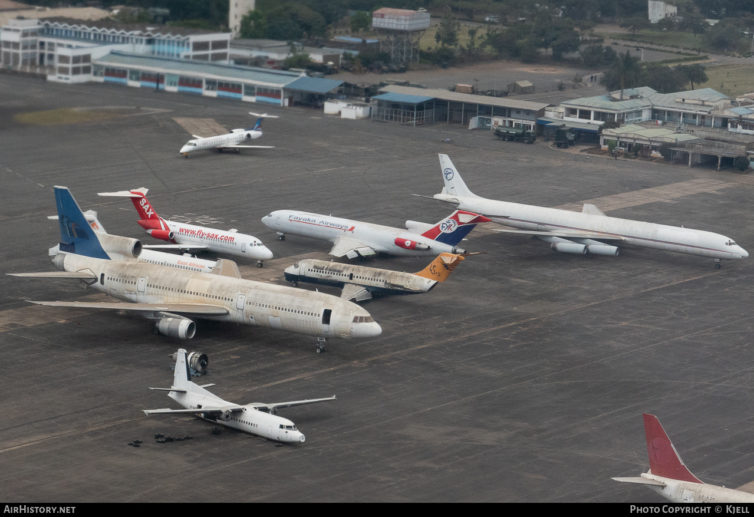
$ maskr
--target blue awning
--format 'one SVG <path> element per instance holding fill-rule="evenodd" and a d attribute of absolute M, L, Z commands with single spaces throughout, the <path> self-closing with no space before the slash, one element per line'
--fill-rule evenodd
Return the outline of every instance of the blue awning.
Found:
<path fill-rule="evenodd" d="M 339 87 L 344 81 L 330 79 L 307 77 L 301 77 L 284 86 L 286 90 L 292 90 L 324 95 Z"/>
<path fill-rule="evenodd" d="M 393 93 L 389 92 L 372 97 L 372 99 L 381 101 L 415 105 L 435 99 L 433 97 L 419 96 L 403 94 Z"/>

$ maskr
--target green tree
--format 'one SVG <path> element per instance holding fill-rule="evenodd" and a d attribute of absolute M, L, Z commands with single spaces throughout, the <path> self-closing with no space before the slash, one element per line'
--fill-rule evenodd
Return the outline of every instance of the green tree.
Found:
<path fill-rule="evenodd" d="M 240 34 L 241 38 L 245 38 L 258 39 L 266 37 L 267 29 L 267 21 L 265 16 L 261 11 L 253 10 L 242 17 L 240 28 Z"/>
<path fill-rule="evenodd" d="M 611 67 L 605 74 L 603 81 L 608 90 L 615 90 L 620 89 L 620 97 L 623 98 L 623 90 L 627 88 L 632 88 L 638 86 L 642 78 L 641 73 L 642 69 L 638 60 L 630 55 L 629 50 L 622 54 L 618 54 L 617 58 Z"/>
<path fill-rule="evenodd" d="M 371 26 L 371 17 L 369 13 L 364 11 L 356 11 L 350 18 L 350 29 L 352 33 L 358 33 L 363 31 L 367 31 Z"/>
<path fill-rule="evenodd" d="M 455 47 L 458 42 L 458 22 L 448 12 L 441 21 L 435 34 L 435 41 L 443 47 Z"/>
<path fill-rule="evenodd" d="M 698 85 L 705 82 L 709 79 L 706 73 L 704 66 L 700 64 L 694 64 L 690 65 L 682 65 L 677 67 L 678 72 L 684 76 L 686 82 L 690 83 L 691 90 L 695 89 L 695 84 Z"/>

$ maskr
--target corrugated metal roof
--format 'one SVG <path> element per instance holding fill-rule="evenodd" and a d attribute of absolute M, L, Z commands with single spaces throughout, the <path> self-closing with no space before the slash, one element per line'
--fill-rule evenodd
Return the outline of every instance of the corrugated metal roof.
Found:
<path fill-rule="evenodd" d="M 633 111 L 646 108 L 651 108 L 652 104 L 647 98 L 624 98 L 624 100 L 615 100 L 608 94 L 596 96 L 579 98 L 561 102 L 562 106 L 570 107 L 596 109 L 607 111 L 623 112 L 624 111 Z"/>
<path fill-rule="evenodd" d="M 419 104 L 428 101 L 433 100 L 433 97 L 410 95 L 389 92 L 372 97 L 373 99 L 378 100 L 389 102 L 394 102 L 408 104 Z"/>
<path fill-rule="evenodd" d="M 380 91 L 408 95 L 428 97 L 438 99 L 454 102 L 460 102 L 470 104 L 476 104 L 516 109 L 522 110 L 535 111 L 542 110 L 550 104 L 513 99 L 506 97 L 494 97 L 454 92 L 442 89 L 422 88 L 393 85 L 389 85 L 380 89 Z"/>
<path fill-rule="evenodd" d="M 198 75 L 220 80 L 228 80 L 232 79 L 277 87 L 284 87 L 302 77 L 300 73 L 251 67 L 245 67 L 194 61 L 147 56 L 117 52 L 112 52 L 107 55 L 93 60 L 94 64 L 109 66 L 121 66 L 127 68 L 135 68 L 186 75 Z"/>
<path fill-rule="evenodd" d="M 285 86 L 285 89 L 290 90 L 302 91 L 310 93 L 321 94 L 325 94 L 335 89 L 341 85 L 344 81 L 330 79 L 306 77 L 300 77 L 291 83 Z"/>
<path fill-rule="evenodd" d="M 700 140 L 698 136 L 693 135 L 686 133 L 677 133 L 673 130 L 659 127 L 646 127 L 634 124 L 630 124 L 617 128 L 606 129 L 601 132 L 606 137 L 613 136 L 621 138 L 633 138 L 660 141 L 674 143 L 686 142 Z"/>
<path fill-rule="evenodd" d="M 582 122 L 566 121 L 566 120 L 549 117 L 541 117 L 537 119 L 537 124 L 542 125 L 548 125 L 552 124 L 557 126 L 564 125 L 568 128 L 577 129 L 586 132 L 591 132 L 596 133 L 600 132 L 601 125 L 593 124 Z"/>

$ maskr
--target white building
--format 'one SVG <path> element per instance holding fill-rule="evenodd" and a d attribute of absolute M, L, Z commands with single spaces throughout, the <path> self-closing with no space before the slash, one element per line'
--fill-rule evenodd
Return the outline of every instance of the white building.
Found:
<path fill-rule="evenodd" d="M 654 24 L 665 18 L 671 18 L 677 16 L 677 7 L 660 0 L 648 0 L 648 17 L 650 22 Z"/>
<path fill-rule="evenodd" d="M 229 0 L 229 11 L 228 26 L 230 29 L 232 34 L 232 38 L 238 38 L 240 35 L 240 29 L 242 18 L 249 12 L 255 9 L 255 0 Z"/>

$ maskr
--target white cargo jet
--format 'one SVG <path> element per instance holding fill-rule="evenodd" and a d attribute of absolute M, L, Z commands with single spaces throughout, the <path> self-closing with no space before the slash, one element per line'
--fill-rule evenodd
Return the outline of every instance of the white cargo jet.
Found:
<path fill-rule="evenodd" d="M 97 212 L 92 209 L 82 213 L 93 230 L 99 234 L 100 242 L 105 252 L 113 258 L 135 258 L 140 262 L 162 265 L 182 269 L 206 273 L 212 272 L 216 265 L 216 261 L 200 259 L 191 255 L 168 253 L 150 249 L 146 249 L 142 244 L 140 247 L 141 251 L 135 255 L 133 247 L 123 249 L 124 237 L 119 237 L 112 241 L 105 235 L 109 235 L 97 217 Z M 49 249 L 49 254 L 52 258 L 59 253 L 59 244 Z M 48 219 L 57 220 L 59 216 L 49 216 Z"/>
<path fill-rule="evenodd" d="M 263 260 L 271 259 L 274 255 L 259 239 L 251 235 L 240 233 L 233 229 L 227 231 L 162 219 L 157 213 L 146 197 L 147 188 L 139 188 L 128 191 L 98 193 L 102 197 L 123 197 L 130 198 L 140 217 L 137 222 L 152 237 L 172 243 L 168 245 L 148 246 L 145 247 L 174 248 L 188 250 L 206 250 L 218 253 L 255 259 L 260 268 L 263 264 Z"/>
<path fill-rule="evenodd" d="M 442 252 L 453 253 L 464 253 L 456 246 L 478 223 L 488 221 L 488 219 L 475 213 L 459 210 L 434 225 L 413 221 L 405 221 L 407 230 L 319 214 L 289 210 L 277 210 L 262 218 L 264 224 L 278 233 L 278 237 L 282 240 L 286 233 L 327 240 L 334 244 L 329 254 L 339 258 L 345 256 L 350 259 L 371 256 L 381 253 L 393 255 L 436 255 Z"/>
<path fill-rule="evenodd" d="M 187 340 L 194 336 L 196 327 L 192 317 L 197 317 L 285 330 L 317 337 L 317 352 L 323 351 L 326 337 L 357 338 L 378 336 L 382 329 L 363 308 L 353 303 L 328 294 L 242 279 L 236 263 L 221 258 L 211 274 L 207 274 L 127 260 L 113 260 L 103 248 L 97 235 L 90 227 L 74 198 L 66 187 L 54 187 L 61 235 L 60 253 L 53 258 L 53 264 L 62 271 L 38 273 L 20 273 L 11 275 L 24 277 L 80 279 L 90 287 L 129 303 L 109 302 L 33 302 L 41 305 L 128 311 L 156 321 L 156 331 L 162 334 Z M 123 250 L 132 250 L 137 257 L 135 239 L 107 235 L 113 242 L 121 238 Z"/>
<path fill-rule="evenodd" d="M 483 198 L 472 193 L 447 155 L 439 154 L 444 184 L 442 192 L 432 196 L 436 199 L 455 204 L 458 208 L 479 213 L 498 223 L 518 229 L 501 231 L 534 236 L 549 243 L 553 250 L 566 253 L 604 255 L 619 255 L 620 245 L 634 245 L 714 258 L 716 267 L 720 267 L 720 259 L 738 259 L 748 257 L 748 253 L 727 236 L 705 231 L 610 217 L 591 204 L 584 204 L 582 212 L 534 206 Z"/>
<path fill-rule="evenodd" d="M 278 409 L 335 400 L 335 396 L 324 398 L 267 404 L 263 403 L 254 403 L 239 405 L 224 400 L 205 389 L 213 384 L 200 386 L 191 381 L 186 358 L 187 354 L 186 349 L 178 349 L 172 388 L 149 388 L 153 390 L 169 391 L 168 396 L 186 409 L 162 409 L 144 410 L 145 415 L 164 414 L 194 414 L 205 420 L 272 440 L 287 443 L 304 443 L 305 437 L 290 420 L 280 417 L 275 414 Z"/>
<path fill-rule="evenodd" d="M 284 270 L 285 279 L 295 285 L 300 281 L 330 285 L 343 288 L 341 297 L 348 300 L 363 301 L 371 299 L 373 295 L 414 294 L 429 292 L 438 282 L 443 282 L 463 259 L 464 255 L 442 253 L 425 268 L 417 273 L 409 273 L 313 259 L 303 259 Z"/>
<path fill-rule="evenodd" d="M 179 153 L 188 159 L 190 153 L 201 150 L 215 150 L 218 152 L 225 150 L 232 150 L 238 152 L 242 149 L 266 149 L 273 148 L 275 146 L 243 145 L 242 142 L 255 140 L 262 137 L 263 133 L 261 127 L 264 118 L 277 118 L 279 117 L 266 114 L 260 114 L 249 112 L 249 114 L 258 117 L 255 124 L 252 128 L 242 129 L 232 129 L 229 133 L 208 137 L 201 137 L 194 134 L 192 139 L 182 146 Z"/>
<path fill-rule="evenodd" d="M 754 503 L 754 494 L 734 489 L 704 483 L 691 473 L 679 456 L 676 450 L 656 416 L 648 414 L 643 414 L 648 456 L 649 454 L 650 470 L 639 477 L 615 477 L 615 481 L 640 484 L 647 486 L 666 498 L 674 502 L 685 503 L 709 503 L 713 502 L 730 503 Z"/>

